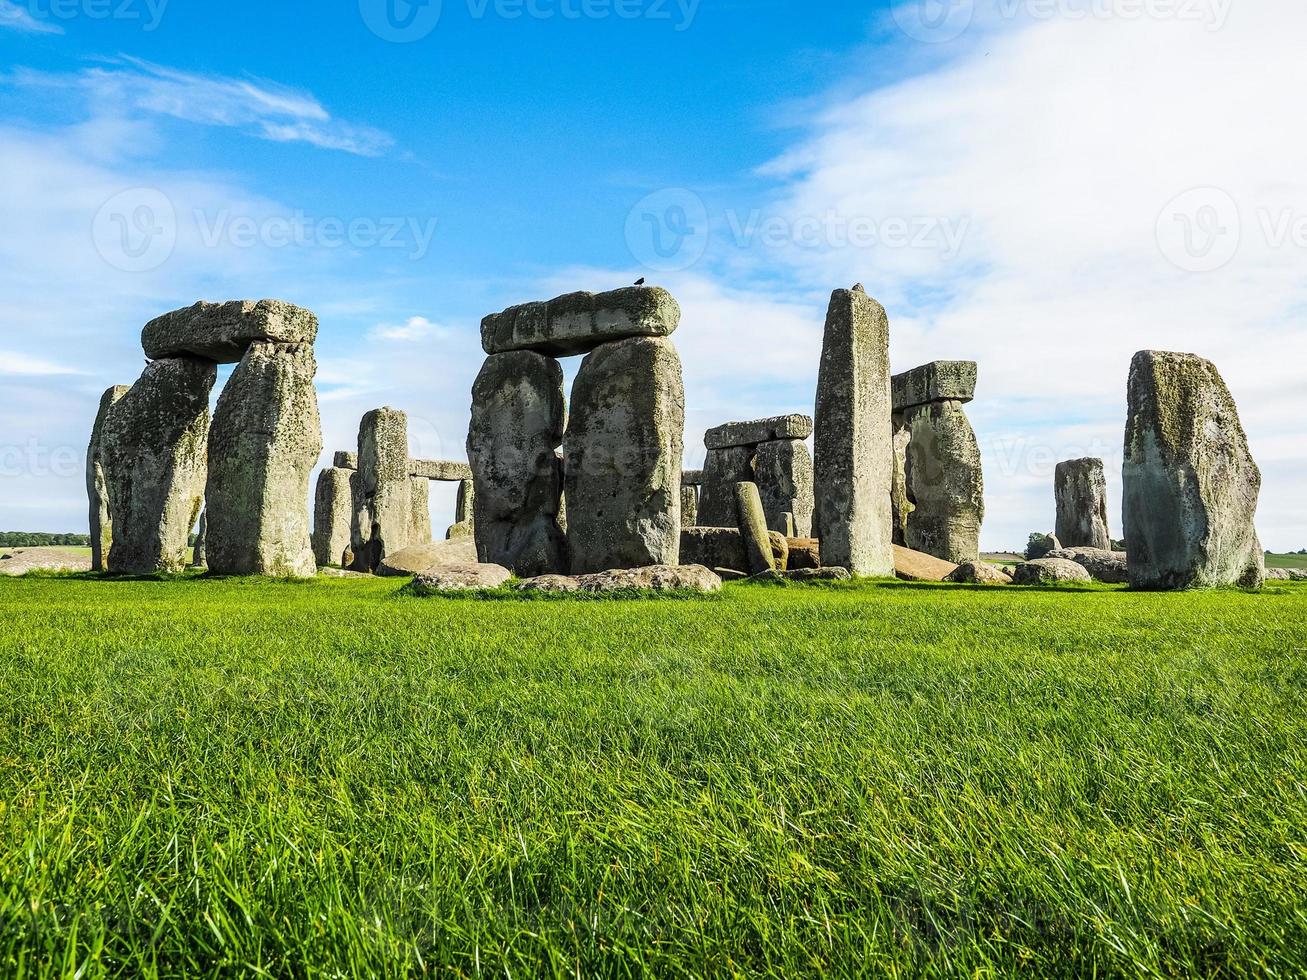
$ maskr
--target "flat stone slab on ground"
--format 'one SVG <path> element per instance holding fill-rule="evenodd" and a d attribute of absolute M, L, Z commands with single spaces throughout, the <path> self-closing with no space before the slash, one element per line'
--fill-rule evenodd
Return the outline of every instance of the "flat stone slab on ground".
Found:
<path fill-rule="evenodd" d="M 783 571 L 772 570 L 749 577 L 749 581 L 763 583 L 792 582 L 833 581 L 848 581 L 852 579 L 850 572 L 845 568 L 830 568 L 802 569 Z"/>
<path fill-rule="evenodd" d="M 908 581 L 942 582 L 957 569 L 957 565 L 917 551 L 895 545 L 893 547 L 896 578 Z"/>
<path fill-rule="evenodd" d="M 1101 549 L 1085 547 L 1059 549 L 1051 552 L 1044 557 L 1051 559 L 1065 559 L 1073 561 L 1085 568 L 1092 578 L 1100 582 L 1111 584 L 1129 584 L 1128 559 L 1126 552 L 1114 552 Z"/>
<path fill-rule="evenodd" d="M 892 381 L 893 411 L 897 413 L 918 406 L 940 401 L 955 401 L 965 403 L 973 401 L 978 374 L 977 363 L 973 361 L 935 361 L 893 376 Z"/>
<path fill-rule="evenodd" d="M 960 564 L 955 571 L 945 578 L 946 582 L 962 584 L 995 585 L 1009 585 L 1013 582 L 1011 576 L 987 563 L 982 561 L 970 561 Z"/>
<path fill-rule="evenodd" d="M 626 591 L 631 590 L 665 592 L 688 591 L 706 593 L 719 591 L 722 586 L 722 579 L 708 568 L 700 565 L 687 565 L 675 566 L 658 565 L 634 569 L 611 570 L 579 577 L 582 591 L 598 593 Z"/>
<path fill-rule="evenodd" d="M 570 576 L 558 575 L 545 575 L 531 578 L 514 583 L 511 587 L 514 591 L 533 593 L 564 594 L 580 591 L 581 585 L 579 579 Z"/>
<path fill-rule="evenodd" d="M 753 421 L 727 423 L 708 430 L 705 436 L 705 444 L 707 449 L 721 449 L 735 447 L 749 447 L 776 440 L 805 440 L 813 434 L 813 418 L 803 415 L 794 414 Z"/>
<path fill-rule="evenodd" d="M 469 537 L 411 546 L 385 558 L 377 569 L 375 574 L 385 577 L 405 577 L 445 566 L 478 564 L 475 541 Z"/>
<path fill-rule="evenodd" d="M 1064 583 L 1092 583 L 1092 578 L 1087 570 L 1079 564 L 1068 559 L 1056 558 L 1042 558 L 1020 564 L 1016 568 L 1012 579 L 1015 585 L 1044 585 Z"/>
<path fill-rule="evenodd" d="M 151 359 L 193 356 L 220 363 L 235 363 L 241 360 L 246 350 L 255 342 L 271 342 L 291 344 L 313 344 L 318 333 L 318 320 L 311 311 L 279 300 L 237 300 L 221 303 L 199 302 L 190 307 L 165 314 L 149 322 L 142 331 L 142 343 L 146 356 Z"/>
<path fill-rule="evenodd" d="M 673 295 L 660 287 L 629 287 L 604 293 L 576 292 L 545 301 L 522 304 L 484 318 L 481 327 L 483 348 L 488 355 L 526 350 L 557 357 L 585 354 L 602 344 L 634 337 L 668 337 L 679 327 L 681 310 Z"/>
<path fill-rule="evenodd" d="M 489 590 L 498 588 L 512 579 L 512 573 L 502 566 L 491 564 L 470 563 L 445 565 L 422 572 L 414 577 L 413 590 L 417 595 L 432 595 Z"/>

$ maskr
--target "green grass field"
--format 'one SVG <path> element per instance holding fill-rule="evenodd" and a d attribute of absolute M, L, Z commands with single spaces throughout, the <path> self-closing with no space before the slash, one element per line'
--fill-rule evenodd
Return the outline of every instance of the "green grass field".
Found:
<path fill-rule="evenodd" d="M 109 581 L 47 577 L 0 582 L 0 973 L 89 977 L 186 975 L 345 976 L 421 973 L 484 977 L 764 975 L 1302 976 L 1307 956 L 1307 586 L 1274 584 L 1263 595 L 993 590 L 884 584 L 792 588 L 732 585 L 720 598 L 637 602 L 418 600 L 393 581 Z"/>

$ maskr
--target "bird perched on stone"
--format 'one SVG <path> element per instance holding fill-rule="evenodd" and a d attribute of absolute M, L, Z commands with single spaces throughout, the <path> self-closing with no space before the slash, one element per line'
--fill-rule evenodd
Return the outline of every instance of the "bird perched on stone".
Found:
<path fill-rule="evenodd" d="M 863 284 L 859 282 L 852 287 L 853 291 L 864 292 L 865 294 L 865 288 Z"/>
<path fill-rule="evenodd" d="M 643 287 L 646 283 L 646 279 L 642 277 L 636 281 L 634 285 L 637 287 Z"/>

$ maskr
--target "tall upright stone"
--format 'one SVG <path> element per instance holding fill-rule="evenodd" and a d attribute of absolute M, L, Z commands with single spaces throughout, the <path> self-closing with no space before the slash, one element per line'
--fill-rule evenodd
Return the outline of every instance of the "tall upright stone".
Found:
<path fill-rule="evenodd" d="M 695 484 L 683 484 L 681 491 L 682 496 L 681 511 L 681 523 L 683 528 L 697 526 L 698 520 L 699 488 Z"/>
<path fill-rule="evenodd" d="M 466 479 L 459 482 L 456 498 L 454 523 L 447 529 L 446 536 L 447 540 L 471 537 L 475 537 L 475 485 L 473 479 Z"/>
<path fill-rule="evenodd" d="M 412 477 L 411 497 L 412 517 L 409 546 L 427 544 L 433 542 L 433 529 L 430 512 L 430 481 L 426 478 Z"/>
<path fill-rule="evenodd" d="M 1095 458 L 1083 458 L 1058 463 L 1055 470 L 1056 536 L 1065 548 L 1084 547 L 1110 551 L 1112 547 L 1108 521 L 1107 487 L 1103 460 Z"/>
<path fill-rule="evenodd" d="M 750 574 L 757 574 L 775 569 L 776 565 L 771 546 L 763 503 L 757 484 L 745 482 L 736 485 L 736 493 L 738 526 L 744 543 Z"/>
<path fill-rule="evenodd" d="M 342 566 L 346 564 L 344 556 L 351 549 L 352 497 L 350 482 L 354 470 L 338 467 L 332 467 L 323 469 L 319 475 L 315 494 L 313 545 L 315 558 L 319 566 Z"/>
<path fill-rule="evenodd" d="M 891 498 L 893 521 L 893 543 L 902 547 L 907 547 L 907 526 L 915 506 L 909 497 L 907 483 L 907 451 L 910 440 L 910 431 L 904 420 L 902 413 L 896 411 L 892 418 L 894 461 Z"/>
<path fill-rule="evenodd" d="M 814 479 L 815 491 L 814 534 L 820 538 L 824 565 L 845 568 L 857 576 L 893 577 L 891 490 L 893 466 L 890 375 L 888 354 L 889 326 L 886 310 L 861 289 L 834 291 L 828 311 L 816 398 Z"/>
<path fill-rule="evenodd" d="M 906 547 L 957 565 L 978 560 L 980 532 L 985 512 L 982 460 L 975 433 L 959 401 L 938 401 L 908 409 L 903 416 L 909 433 L 906 473 L 908 495 L 912 506 L 906 525 Z"/>
<path fill-rule="evenodd" d="M 559 522 L 563 477 L 556 451 L 563 439 L 564 417 L 563 375 L 560 364 L 550 356 L 519 350 L 488 356 L 473 386 L 467 452 L 473 473 L 476 508 L 474 531 L 480 562 L 504 566 L 524 578 L 567 571 L 567 542 Z"/>
<path fill-rule="evenodd" d="M 107 412 L 101 433 L 101 454 L 113 523 L 113 538 L 108 558 L 108 571 L 122 574 L 144 574 L 181 571 L 186 567 L 190 532 L 200 514 L 207 472 L 210 392 L 216 380 L 216 366 L 208 360 L 191 357 L 159 359 L 148 364 L 139 380 Z"/>
<path fill-rule="evenodd" d="M 103 572 L 112 540 L 112 519 L 101 448 L 101 436 L 105 418 L 110 408 L 130 390 L 130 386 L 114 386 L 102 394 L 88 447 L 86 467 L 86 482 L 89 504 L 89 531 L 92 553 L 92 571 Z"/>
<path fill-rule="evenodd" d="M 260 341 L 250 345 L 219 397 L 210 436 L 210 462 L 207 494 L 207 556 L 211 573 L 227 575 L 255 575 L 308 578 L 316 575 L 317 565 L 312 546 L 308 503 L 311 475 L 323 448 L 320 419 L 315 386 L 316 362 L 311 344 L 290 344 Z"/>
<path fill-rule="evenodd" d="M 1251 455 L 1234 400 L 1214 364 L 1193 354 L 1142 350 L 1134 356 L 1130 371 L 1123 474 L 1123 512 L 1131 587 L 1167 590 L 1224 586 L 1261 587 L 1266 577 L 1264 554 L 1254 525 L 1262 475 Z"/>
<path fill-rule="evenodd" d="M 751 482 L 756 478 L 753 467 L 755 454 L 751 446 L 734 446 L 708 450 L 703 471 L 698 511 L 698 525 L 709 527 L 734 527 L 736 519 L 735 486 L 742 482 Z"/>
<path fill-rule="evenodd" d="M 811 533 L 814 497 L 813 463 L 807 444 L 794 438 L 764 442 L 758 446 L 755 462 L 755 480 L 759 489 L 769 529 L 786 535 L 807 538 Z M 788 514 L 794 525 L 791 530 Z"/>
<path fill-rule="evenodd" d="M 351 530 L 351 546 L 355 571 L 374 572 L 387 557 L 408 547 L 412 523 L 412 484 L 409 465 L 407 416 L 404 412 L 386 407 L 367 412 L 361 419 L 358 442 L 358 470 L 353 483 L 355 513 Z"/>
<path fill-rule="evenodd" d="M 207 512 L 202 512 L 200 516 L 196 531 L 192 557 L 190 564 L 192 568 L 207 568 L 208 564 L 207 557 Z"/>
<path fill-rule="evenodd" d="M 565 443 L 566 486 L 569 520 L 568 536 L 574 574 L 582 574 L 614 569 L 678 564 L 681 528 L 681 496 L 685 406 L 681 361 L 670 339 L 638 337 L 601 345 L 586 357 L 575 380 Z"/>

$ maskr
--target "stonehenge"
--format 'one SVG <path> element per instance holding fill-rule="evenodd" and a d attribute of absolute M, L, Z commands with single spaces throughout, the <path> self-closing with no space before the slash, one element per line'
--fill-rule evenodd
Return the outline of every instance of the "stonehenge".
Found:
<path fill-rule="evenodd" d="M 352 563 L 351 528 L 354 514 L 351 478 L 357 467 L 357 456 L 352 467 L 333 466 L 323 469 L 319 475 L 315 493 L 313 543 L 314 556 L 319 566 L 346 566 Z M 337 453 L 335 463 L 347 462 L 346 455 Z M 347 561 L 347 551 L 351 556 Z"/>
<path fill-rule="evenodd" d="M 707 458 L 701 478 L 703 487 L 696 523 L 703 526 L 736 526 L 735 489 L 738 483 L 756 482 L 762 500 L 768 529 L 792 536 L 806 537 L 810 534 L 814 504 L 812 458 L 805 441 L 813 434 L 813 419 L 802 415 L 790 415 L 748 422 L 732 422 L 710 429 L 705 436 Z"/>
<path fill-rule="evenodd" d="M 974 361 L 936 361 L 895 376 L 892 383 L 895 468 L 892 496 L 896 530 L 906 547 L 958 565 L 979 559 L 979 535 L 984 516 L 984 494 L 982 466 L 978 442 L 962 406 L 973 399 L 978 369 Z"/>
<path fill-rule="evenodd" d="M 889 577 L 893 575 L 891 491 L 893 467 L 893 440 L 891 424 L 891 386 L 888 355 L 889 325 L 885 309 L 860 288 L 835 290 L 831 297 L 825 328 L 816 398 L 814 472 L 815 495 L 813 536 L 821 539 L 823 565 L 847 568 L 854 576 Z"/>
<path fill-rule="evenodd" d="M 104 571 L 112 539 L 112 526 L 107 483 L 103 461 L 101 438 L 105 419 L 110 408 L 130 390 L 130 386 L 115 386 L 108 389 L 102 396 L 94 423 L 87 453 L 86 482 L 89 501 L 89 520 L 92 555 L 91 570 L 97 572 Z"/>
<path fill-rule="evenodd" d="M 366 413 L 360 423 L 358 438 L 358 469 L 351 479 L 352 510 L 351 539 L 354 571 L 373 572 L 389 554 L 403 550 L 409 543 L 412 521 L 412 483 L 409 473 L 407 414 L 384 406 Z"/>
<path fill-rule="evenodd" d="M 1111 551 L 1112 545 L 1108 522 L 1107 488 L 1103 460 L 1094 458 L 1084 458 L 1058 463 L 1055 470 L 1056 529 L 1055 535 L 1064 547 L 1081 547 Z"/>
<path fill-rule="evenodd" d="M 1143 350 L 1135 355 L 1130 368 L 1123 473 L 1123 514 L 1130 586 L 1137 589 L 1170 590 L 1223 586 L 1260 587 L 1266 578 L 1264 554 L 1254 524 L 1262 477 L 1250 453 L 1235 403 L 1219 371 L 1211 362 L 1192 354 Z"/>

